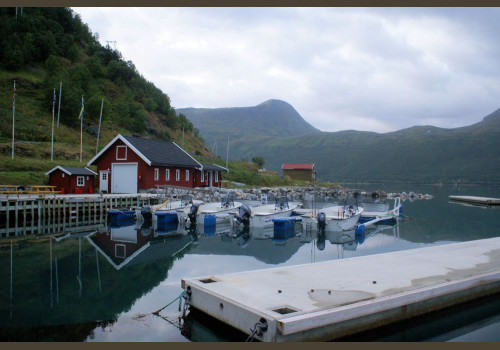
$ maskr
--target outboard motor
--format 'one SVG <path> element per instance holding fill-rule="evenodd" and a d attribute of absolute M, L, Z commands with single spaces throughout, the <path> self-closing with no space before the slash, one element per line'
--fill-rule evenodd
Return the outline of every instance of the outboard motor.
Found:
<path fill-rule="evenodd" d="M 231 205 L 230 199 L 227 196 L 221 203 L 221 207 L 224 208 L 229 208 Z"/>
<path fill-rule="evenodd" d="M 318 228 L 320 231 L 324 231 L 326 227 L 326 214 L 322 212 L 320 212 L 317 216 Z"/>
<path fill-rule="evenodd" d="M 200 204 L 198 203 L 196 204 L 192 204 L 191 209 L 190 207 L 190 212 L 188 214 L 189 220 L 190 218 L 191 223 L 196 223 L 196 218 L 198 209 Z"/>
<path fill-rule="evenodd" d="M 251 216 L 251 211 L 249 207 L 246 205 L 244 204 L 239 207 L 239 211 L 238 215 L 235 215 L 235 222 L 237 222 L 239 224 L 243 223 L 245 226 L 249 225 L 249 221 Z"/>
<path fill-rule="evenodd" d="M 152 212 L 153 212 L 151 207 L 149 206 L 145 206 L 141 207 L 141 214 L 144 219 L 145 222 L 147 222 L 151 223 L 152 221 Z"/>

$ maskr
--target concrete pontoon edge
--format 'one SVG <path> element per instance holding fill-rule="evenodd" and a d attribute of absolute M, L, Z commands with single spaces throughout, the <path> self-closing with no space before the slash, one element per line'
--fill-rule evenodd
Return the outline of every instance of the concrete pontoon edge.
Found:
<path fill-rule="evenodd" d="M 487 295 L 500 292 L 500 237 L 481 240 L 439 245 L 415 249 L 316 263 L 186 279 L 182 279 L 182 288 L 191 288 L 192 296 L 188 304 L 248 334 L 253 326 L 262 319 L 266 320 L 269 329 L 256 339 L 266 341 L 321 341 L 330 340 L 430 312 Z"/>

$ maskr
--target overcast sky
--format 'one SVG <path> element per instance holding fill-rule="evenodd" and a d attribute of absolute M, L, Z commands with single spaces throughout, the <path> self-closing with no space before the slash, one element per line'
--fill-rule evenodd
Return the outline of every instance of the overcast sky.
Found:
<path fill-rule="evenodd" d="M 253 106 L 270 99 L 279 99 L 288 102 L 313 126 L 323 131 L 353 130 L 383 132 L 393 131 L 416 125 L 430 125 L 449 128 L 474 124 L 500 107 L 500 8 L 133 8 L 86 8 L 73 8 L 94 33 L 99 33 L 101 45 L 113 40 L 125 60 L 131 60 L 141 74 L 169 96 L 174 107 L 240 107 Z"/>

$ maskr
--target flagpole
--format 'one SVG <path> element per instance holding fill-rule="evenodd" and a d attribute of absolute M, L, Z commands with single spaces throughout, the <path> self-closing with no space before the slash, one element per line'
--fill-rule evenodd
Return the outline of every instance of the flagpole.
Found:
<path fill-rule="evenodd" d="M 227 150 L 226 161 L 226 170 L 228 167 L 228 162 L 229 146 L 229 134 L 228 136 Z"/>
<path fill-rule="evenodd" d="M 103 104 L 104 99 L 102 97 L 101 109 L 100 113 L 99 126 L 97 140 L 96 151 L 96 155 L 98 152 L 98 147 L 100 134 L 101 122 L 102 118 Z"/>
<path fill-rule="evenodd" d="M 60 83 L 59 103 L 58 108 L 58 115 L 57 126 L 57 130 L 59 130 L 60 113 L 61 98 L 62 88 L 62 80 Z"/>
<path fill-rule="evenodd" d="M 82 162 L 82 152 L 83 134 L 83 107 L 84 103 L 83 96 L 82 94 L 82 110 L 80 115 L 81 121 L 81 139 L 80 156 L 80 162 Z"/>
<path fill-rule="evenodd" d="M 56 97 L 55 88 L 54 89 L 53 102 L 52 117 L 53 115 L 52 124 L 52 130 L 51 155 L 51 161 L 53 161 L 54 145 L 53 146 L 54 140 L 54 117 L 55 101 Z"/>
<path fill-rule="evenodd" d="M 12 159 L 14 159 L 14 150 L 15 126 L 15 94 L 16 90 L 15 85 L 15 79 L 14 81 L 14 85 L 13 102 L 13 118 L 12 141 Z"/>

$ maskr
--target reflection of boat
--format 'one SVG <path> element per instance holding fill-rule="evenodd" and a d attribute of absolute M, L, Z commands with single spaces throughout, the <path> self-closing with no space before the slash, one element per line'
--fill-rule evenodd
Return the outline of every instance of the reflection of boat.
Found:
<path fill-rule="evenodd" d="M 361 214 L 363 213 L 364 209 L 353 205 L 338 205 L 319 209 L 317 215 L 309 214 L 302 215 L 302 223 L 304 232 L 312 230 L 321 230 L 338 232 L 339 231 L 347 231 L 353 229 L 357 223 Z"/>
<path fill-rule="evenodd" d="M 175 222 L 167 222 L 163 223 L 158 221 L 154 227 L 154 230 L 155 236 L 169 234 L 173 233 L 177 233 L 179 225 L 179 223 Z"/>
<path fill-rule="evenodd" d="M 116 222 L 122 220 L 135 220 L 136 212 L 135 210 L 129 209 L 111 209 L 107 211 L 109 219 L 114 221 Z"/>
<path fill-rule="evenodd" d="M 216 224 L 217 225 L 205 225 L 201 223 L 196 224 L 196 232 L 200 234 L 201 235 L 208 236 L 212 236 L 217 234 L 220 235 L 228 233 L 230 233 L 232 229 L 230 221 L 226 220 L 225 222 L 221 222 Z"/>
<path fill-rule="evenodd" d="M 234 212 L 230 212 L 230 214 L 234 215 L 234 222 L 237 224 L 244 224 L 245 226 L 256 227 L 267 227 L 273 225 L 272 219 L 291 216 L 293 210 L 297 208 L 301 203 L 291 203 L 290 206 L 286 197 L 276 198 L 276 203 L 274 204 L 263 205 L 249 208 L 248 206 L 242 205 L 238 213 Z"/>

